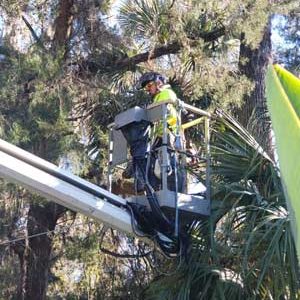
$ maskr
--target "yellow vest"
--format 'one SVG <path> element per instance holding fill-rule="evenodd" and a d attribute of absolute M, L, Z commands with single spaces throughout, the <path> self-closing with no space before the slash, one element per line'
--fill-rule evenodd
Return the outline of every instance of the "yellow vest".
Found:
<path fill-rule="evenodd" d="M 177 99 L 175 92 L 171 89 L 170 85 L 165 85 L 161 88 L 160 92 L 155 95 L 153 101 L 155 103 L 164 102 L 162 101 L 170 100 L 175 102 Z M 175 107 L 171 104 L 168 104 L 168 111 L 167 122 L 170 127 L 174 132 L 176 125 L 176 111 Z M 163 126 L 160 121 L 160 123 L 155 130 L 155 135 L 159 137 L 161 137 L 163 133 Z"/>

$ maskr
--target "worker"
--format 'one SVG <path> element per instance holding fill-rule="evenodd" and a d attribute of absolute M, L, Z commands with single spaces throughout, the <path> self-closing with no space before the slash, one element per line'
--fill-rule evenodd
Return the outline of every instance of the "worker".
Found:
<path fill-rule="evenodd" d="M 167 82 L 166 77 L 158 73 L 154 72 L 147 72 L 141 76 L 138 82 L 137 89 L 144 89 L 153 99 L 153 103 L 157 103 L 166 101 L 170 101 L 176 103 L 177 97 L 175 93 Z M 170 134 L 168 134 L 168 144 L 172 145 L 174 141 L 176 130 L 177 117 L 177 113 L 175 108 L 173 104 L 168 104 L 167 107 L 168 112 L 167 119 L 168 130 Z M 160 172 L 160 166 L 157 157 L 152 160 L 149 175 L 149 180 L 151 184 L 154 188 L 158 188 L 160 184 L 160 180 L 158 180 Z M 156 149 L 162 146 L 163 126 L 162 122 L 159 122 L 155 127 L 153 135 L 154 135 L 154 141 L 151 147 L 154 153 Z M 171 159 L 171 165 L 174 166 L 174 155 Z M 170 186 L 169 188 L 173 190 L 174 188 Z M 157 176 L 152 176 L 155 174 Z"/>
<path fill-rule="evenodd" d="M 137 87 L 139 89 L 144 89 L 148 94 L 152 96 L 153 99 L 153 103 L 157 103 L 169 100 L 175 103 L 177 99 L 175 92 L 171 88 L 171 87 L 167 82 L 166 77 L 158 73 L 154 72 L 148 72 L 143 74 L 139 80 Z M 168 114 L 167 121 L 169 129 L 175 131 L 176 123 L 176 109 L 172 104 L 168 104 Z M 156 127 L 155 132 L 156 140 L 153 144 L 161 144 L 162 137 L 163 133 L 163 127 L 161 123 Z"/>

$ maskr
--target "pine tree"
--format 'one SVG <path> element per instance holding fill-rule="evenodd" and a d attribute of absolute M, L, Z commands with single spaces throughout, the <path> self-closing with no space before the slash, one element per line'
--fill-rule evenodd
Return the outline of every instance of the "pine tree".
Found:
<path fill-rule="evenodd" d="M 155 70 L 167 75 L 171 84 L 181 99 L 194 105 L 212 111 L 217 107 L 236 113 L 245 125 L 256 107 L 263 108 L 264 94 L 264 69 L 267 63 L 270 46 L 268 20 L 273 12 L 291 9 L 296 1 L 214 1 L 128 0 L 122 4 L 118 20 L 122 29 L 111 28 L 105 20 L 105 14 L 113 1 L 65 0 L 44 2 L 37 1 L 5 1 L 0 4 L 0 11 L 4 19 L 5 37 L 0 49 L 5 57 L 0 61 L 1 67 L 0 117 L 2 137 L 46 159 L 57 163 L 62 156 L 69 155 L 76 141 L 75 131 L 81 133 L 87 143 L 87 151 L 93 158 L 86 156 L 81 174 L 100 184 L 105 184 L 105 152 L 107 148 L 107 126 L 118 112 L 135 105 L 147 103 L 150 99 L 142 92 L 135 92 L 133 87 L 141 73 L 148 70 Z M 11 247 L 19 257 L 21 269 L 18 299 L 45 299 L 50 277 L 51 284 L 48 290 L 53 295 L 59 290 L 62 297 L 78 297 L 82 294 L 97 298 L 115 299 L 129 297 L 138 298 L 137 287 L 141 290 L 158 272 L 151 267 L 155 262 L 156 251 L 151 251 L 146 260 L 119 262 L 98 254 L 98 243 L 101 239 L 97 231 L 102 228 L 96 226 L 90 231 L 90 224 L 81 226 L 82 238 L 76 230 L 61 238 L 46 235 L 36 239 L 28 239 Z M 7 230 L 2 233 L 12 239 L 23 216 L 28 221 L 22 229 L 28 235 L 60 228 L 57 223 L 68 218 L 65 209 L 15 187 L 12 196 L 5 198 L 5 206 L 12 197 L 16 203 L 24 203 L 22 211 L 6 209 L 5 214 L 13 233 L 9 236 Z M 84 265 L 79 270 L 82 279 L 64 294 L 68 281 L 59 278 L 57 266 L 62 261 L 71 268 L 80 260 Z M 120 250 L 120 237 L 109 234 L 109 243 L 116 242 L 114 251 Z M 132 277 L 126 277 L 127 263 L 131 265 Z M 19 26 L 23 43 L 17 43 L 21 36 L 14 31 Z M 6 182 L 3 186 L 3 195 L 8 192 Z M 131 289 L 131 297 L 125 292 L 129 285 Z M 102 268 L 110 270 L 109 275 L 104 274 Z M 64 248 L 68 250 L 65 256 L 61 253 Z M 129 247 L 136 249 L 132 240 Z M 115 183 L 116 190 L 121 187 Z M 26 42 L 25 35 L 30 42 Z"/>

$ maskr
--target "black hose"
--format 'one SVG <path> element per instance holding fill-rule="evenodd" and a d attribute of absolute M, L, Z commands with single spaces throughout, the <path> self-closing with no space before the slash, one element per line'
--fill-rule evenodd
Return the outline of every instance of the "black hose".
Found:
<path fill-rule="evenodd" d="M 155 219 L 162 226 L 162 230 L 164 228 L 168 228 L 172 227 L 171 223 L 169 220 L 162 211 L 160 207 L 155 193 L 152 187 L 146 178 L 146 174 L 142 164 L 137 159 L 137 166 L 139 169 L 141 173 L 144 183 L 146 195 L 148 201 Z"/>

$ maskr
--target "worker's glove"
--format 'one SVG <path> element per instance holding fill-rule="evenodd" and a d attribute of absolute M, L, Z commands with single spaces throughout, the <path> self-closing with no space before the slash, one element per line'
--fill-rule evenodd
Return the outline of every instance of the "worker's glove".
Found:
<path fill-rule="evenodd" d="M 195 119 L 195 115 L 192 113 L 186 111 L 186 113 L 183 113 L 182 116 L 182 122 L 185 123 L 189 122 Z"/>

